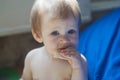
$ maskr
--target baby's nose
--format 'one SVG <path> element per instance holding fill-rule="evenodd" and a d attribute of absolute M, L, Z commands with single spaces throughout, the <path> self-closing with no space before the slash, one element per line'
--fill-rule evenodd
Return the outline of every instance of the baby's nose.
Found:
<path fill-rule="evenodd" d="M 62 36 L 59 36 L 59 39 L 60 43 L 64 43 L 62 44 L 67 43 L 70 41 L 68 37 L 64 35 L 60 35 Z"/>

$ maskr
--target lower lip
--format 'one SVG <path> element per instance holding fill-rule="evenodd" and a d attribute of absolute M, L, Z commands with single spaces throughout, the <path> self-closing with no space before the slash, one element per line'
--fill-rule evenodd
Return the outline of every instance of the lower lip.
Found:
<path fill-rule="evenodd" d="M 66 49 L 60 49 L 59 52 L 61 53 L 65 53 L 66 51 Z"/>

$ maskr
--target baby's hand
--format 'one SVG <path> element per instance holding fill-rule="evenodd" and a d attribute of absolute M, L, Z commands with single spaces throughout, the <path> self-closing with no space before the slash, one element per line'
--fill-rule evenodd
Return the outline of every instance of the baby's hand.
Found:
<path fill-rule="evenodd" d="M 71 66 L 72 70 L 72 75 L 71 80 L 87 80 L 87 75 L 88 77 L 87 73 L 88 75 L 87 71 L 88 73 L 87 68 L 87 62 L 84 56 L 78 52 L 75 48 L 71 47 L 66 48 L 65 49 L 63 48 L 60 52 L 61 57 L 63 57 L 63 59 L 67 60 Z"/>
<path fill-rule="evenodd" d="M 72 47 L 68 47 L 67 49 L 61 51 L 60 55 L 63 57 L 64 57 L 64 59 L 68 61 L 73 69 L 82 69 L 86 70 L 87 67 L 87 63 L 85 57 L 82 55 L 77 51 L 76 50 L 76 49 Z"/>

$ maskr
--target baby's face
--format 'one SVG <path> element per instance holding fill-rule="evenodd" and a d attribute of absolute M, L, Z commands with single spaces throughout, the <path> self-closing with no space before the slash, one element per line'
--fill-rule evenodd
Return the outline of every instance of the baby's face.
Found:
<path fill-rule="evenodd" d="M 61 51 L 67 48 L 71 47 L 76 48 L 78 41 L 78 27 L 77 22 L 74 17 L 70 17 L 66 19 L 52 19 L 48 17 L 44 19 L 43 24 L 41 29 L 42 39 L 46 49 L 47 49 L 47 51 L 50 55 L 51 53 L 53 57 L 57 57 L 57 55 L 59 55 Z"/>

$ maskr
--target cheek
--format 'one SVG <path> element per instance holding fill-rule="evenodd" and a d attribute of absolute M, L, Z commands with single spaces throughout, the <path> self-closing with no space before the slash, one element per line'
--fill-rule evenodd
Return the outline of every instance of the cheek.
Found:
<path fill-rule="evenodd" d="M 71 39 L 71 41 L 76 47 L 78 43 L 78 37 L 76 36 L 72 36 Z"/>
<path fill-rule="evenodd" d="M 50 48 L 55 48 L 57 43 L 57 39 L 50 37 L 49 37 L 45 40 L 45 44 L 44 42 L 45 46 L 46 46 Z"/>

